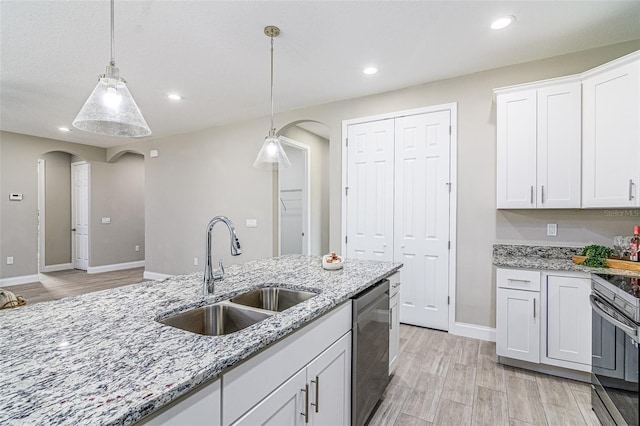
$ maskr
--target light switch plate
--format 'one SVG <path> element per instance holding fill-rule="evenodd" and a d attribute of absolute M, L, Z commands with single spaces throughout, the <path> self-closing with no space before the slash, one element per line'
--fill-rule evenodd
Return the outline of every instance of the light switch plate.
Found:
<path fill-rule="evenodd" d="M 547 224 L 547 236 L 557 236 L 557 224 Z"/>
<path fill-rule="evenodd" d="M 257 228 L 257 219 L 247 219 L 246 222 L 246 227 L 251 228 Z"/>
<path fill-rule="evenodd" d="M 159 151 L 154 149 L 150 151 L 150 157 L 153 158 L 157 158 L 159 155 Z"/>
<path fill-rule="evenodd" d="M 110 224 L 111 222 L 111 218 L 109 217 L 102 217 L 101 222 L 103 224 Z"/>
<path fill-rule="evenodd" d="M 14 264 L 14 259 L 11 255 L 11 257 L 7 257 L 6 260 L 7 265 L 11 265 Z"/>

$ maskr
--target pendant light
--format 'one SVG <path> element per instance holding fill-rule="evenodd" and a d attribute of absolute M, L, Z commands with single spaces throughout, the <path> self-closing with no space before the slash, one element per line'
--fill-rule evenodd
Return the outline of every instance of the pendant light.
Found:
<path fill-rule="evenodd" d="M 114 46 L 114 0 L 111 0 L 111 59 L 105 74 L 99 76 L 98 83 L 73 122 L 73 126 L 81 130 L 101 135 L 123 137 L 142 137 L 150 135 L 151 131 L 127 87 L 125 79 L 120 77 L 119 70 L 115 63 Z"/>
<path fill-rule="evenodd" d="M 276 130 L 274 124 L 273 80 L 273 66 L 274 38 L 280 34 L 280 28 L 273 26 L 267 26 L 264 30 L 265 35 L 271 38 L 271 79 L 270 83 L 271 91 L 271 127 L 262 147 L 253 165 L 254 167 L 272 170 L 277 170 L 280 168 L 289 168 L 291 164 L 281 144 L 279 139 L 276 135 Z"/>

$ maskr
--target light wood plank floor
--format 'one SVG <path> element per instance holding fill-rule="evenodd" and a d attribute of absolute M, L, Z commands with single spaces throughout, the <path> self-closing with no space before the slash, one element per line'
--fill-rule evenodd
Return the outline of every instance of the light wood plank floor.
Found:
<path fill-rule="evenodd" d="M 39 274 L 41 281 L 8 287 L 6 289 L 18 295 L 22 295 L 29 304 L 60 299 L 66 297 L 103 290 L 146 281 L 143 277 L 144 267 L 131 269 L 94 274 L 88 274 L 84 271 L 76 270 L 70 270 Z"/>
<path fill-rule="evenodd" d="M 565 426 L 574 425 L 601 425 L 590 407 L 590 386 L 585 383 L 563 379 L 502 365 L 497 363 L 495 343 L 461 337 L 438 331 L 402 324 L 401 331 L 399 365 L 376 412 L 370 421 L 369 426 L 442 425 L 460 426 L 469 425 L 508 425 L 512 426 L 537 425 Z"/>

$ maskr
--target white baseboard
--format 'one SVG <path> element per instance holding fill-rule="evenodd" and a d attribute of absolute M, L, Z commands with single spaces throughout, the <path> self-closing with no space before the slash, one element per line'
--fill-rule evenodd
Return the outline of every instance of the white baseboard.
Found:
<path fill-rule="evenodd" d="M 144 280 L 145 279 L 154 280 L 161 280 L 172 277 L 173 275 L 164 274 L 155 272 L 145 271 L 143 275 Z"/>
<path fill-rule="evenodd" d="M 496 329 L 494 328 L 459 322 L 455 322 L 453 328 L 449 330 L 449 333 L 460 336 L 473 338 L 492 342 L 496 342 Z"/>
<path fill-rule="evenodd" d="M 122 270 L 136 268 L 145 266 L 145 261 L 143 260 L 141 261 L 130 262 L 124 263 L 107 265 L 92 267 L 87 267 L 87 273 L 90 274 L 101 273 Z"/>
<path fill-rule="evenodd" d="M 38 282 L 39 280 L 39 274 L 29 275 L 14 277 L 0 279 L 0 287 L 7 287 L 12 286 L 29 283 Z"/>
<path fill-rule="evenodd" d="M 69 270 L 74 269 L 72 263 L 68 263 L 64 264 L 50 265 L 45 265 L 42 270 L 41 272 L 47 273 L 48 272 L 53 272 L 65 270 Z"/>

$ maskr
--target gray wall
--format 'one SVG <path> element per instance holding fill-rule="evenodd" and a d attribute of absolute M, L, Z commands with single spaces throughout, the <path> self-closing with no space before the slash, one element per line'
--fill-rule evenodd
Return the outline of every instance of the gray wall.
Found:
<path fill-rule="evenodd" d="M 325 254 L 329 252 L 329 236 L 330 232 L 329 215 L 329 141 L 317 135 L 296 126 L 289 126 L 280 133 L 286 137 L 308 145 L 310 149 L 311 162 L 310 167 L 311 185 L 311 217 L 310 230 L 312 237 L 310 254 L 315 255 Z M 334 247 L 334 251 L 339 249 Z M 277 228 L 275 231 L 277 237 Z"/>
<path fill-rule="evenodd" d="M 458 245 L 456 316 L 457 321 L 491 327 L 495 326 L 495 289 L 491 259 L 491 246 L 497 239 L 496 187 L 495 176 L 495 109 L 492 88 L 578 73 L 639 49 L 639 40 L 558 57 L 491 70 L 386 93 L 278 114 L 275 121 L 278 126 L 300 120 L 316 120 L 327 124 L 330 129 L 330 244 L 332 248 L 341 247 L 341 190 L 342 120 L 425 106 L 458 102 L 458 215 L 457 219 Z M 177 273 L 197 269 L 192 266 L 192 257 L 203 252 L 205 222 L 215 214 L 227 213 L 240 224 L 248 217 L 258 218 L 259 227 L 254 229 L 238 228 L 244 254 L 237 261 L 271 256 L 273 246 L 272 219 L 272 175 L 251 167 L 269 126 L 266 118 L 153 141 L 138 141 L 130 145 L 108 149 L 106 155 L 111 156 L 131 147 L 142 150 L 160 149 L 160 158 L 149 161 L 146 171 L 147 195 L 147 269 L 154 272 Z M 228 253 L 228 242 L 217 236 L 216 253 Z M 512 225 L 519 229 L 530 225 L 522 224 Z M 590 227 L 590 220 L 586 218 L 583 226 Z M 559 221 L 561 233 L 564 225 Z"/>
<path fill-rule="evenodd" d="M 145 212 L 144 195 L 145 180 L 144 173 L 145 165 L 143 156 L 127 153 L 119 158 L 115 163 L 109 163 L 91 162 L 90 240 L 90 267 L 100 266 L 145 260 Z M 108 217 L 112 220 L 110 224 L 101 224 L 102 217 Z M 140 251 L 135 251 L 135 245 L 139 245 Z"/>
<path fill-rule="evenodd" d="M 61 151 L 70 153 L 87 160 L 98 161 L 105 161 L 106 149 L 7 132 L 0 132 L 0 278 L 6 278 L 37 274 L 37 161 L 43 154 L 53 151 Z M 23 202 L 9 201 L 8 195 L 11 192 L 23 193 Z M 7 256 L 14 256 L 14 265 L 6 265 Z"/>
<path fill-rule="evenodd" d="M 49 266 L 54 265 L 67 264 L 72 262 L 71 245 L 71 155 L 63 152 L 51 152 L 41 156 L 45 163 L 45 265 Z"/>

